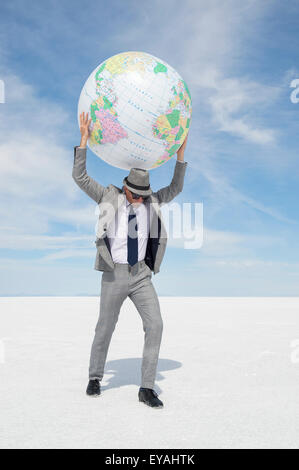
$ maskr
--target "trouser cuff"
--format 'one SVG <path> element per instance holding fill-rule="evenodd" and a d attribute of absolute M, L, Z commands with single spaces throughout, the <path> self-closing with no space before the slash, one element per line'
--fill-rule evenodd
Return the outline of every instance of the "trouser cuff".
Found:
<path fill-rule="evenodd" d="M 154 389 L 154 385 L 156 384 L 153 383 L 145 383 L 141 384 L 141 387 L 144 388 Z"/>

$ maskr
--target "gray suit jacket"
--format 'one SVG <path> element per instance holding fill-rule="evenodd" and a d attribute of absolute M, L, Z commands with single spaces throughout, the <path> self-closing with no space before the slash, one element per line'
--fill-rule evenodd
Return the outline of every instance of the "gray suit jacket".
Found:
<path fill-rule="evenodd" d="M 114 267 L 108 239 L 106 234 L 107 228 L 113 217 L 115 217 L 118 209 L 125 199 L 125 195 L 120 188 L 111 184 L 105 187 L 98 183 L 87 174 L 86 167 L 86 148 L 82 149 L 75 145 L 74 150 L 74 160 L 72 176 L 75 181 L 80 188 L 99 205 L 100 212 L 98 224 L 97 234 L 95 242 L 97 249 L 95 264 L 94 269 L 101 271 L 112 271 Z M 150 232 L 146 249 L 145 262 L 156 275 L 158 273 L 165 252 L 167 241 L 167 233 L 162 218 L 160 207 L 164 204 L 169 202 L 182 191 L 187 162 L 182 162 L 176 161 L 173 178 L 170 184 L 152 193 L 149 199 L 152 217 L 151 220 Z"/>

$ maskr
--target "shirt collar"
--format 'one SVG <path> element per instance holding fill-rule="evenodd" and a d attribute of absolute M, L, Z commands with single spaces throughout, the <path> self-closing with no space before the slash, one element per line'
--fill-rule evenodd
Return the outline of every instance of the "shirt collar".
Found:
<path fill-rule="evenodd" d="M 126 206 L 127 208 L 130 204 L 126 197 L 125 195 L 125 197 Z M 148 202 L 146 201 L 147 202 L 143 204 L 145 204 Z M 134 209 L 136 209 L 135 207 Z"/>

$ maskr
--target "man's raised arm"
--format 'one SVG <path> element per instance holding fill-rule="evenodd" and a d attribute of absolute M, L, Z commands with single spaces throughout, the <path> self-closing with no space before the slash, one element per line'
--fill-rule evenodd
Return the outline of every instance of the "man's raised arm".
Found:
<path fill-rule="evenodd" d="M 73 178 L 79 187 L 90 197 L 96 202 L 99 203 L 103 196 L 106 188 L 97 182 L 87 174 L 86 167 L 86 154 L 87 150 L 86 146 L 89 135 L 89 126 L 92 119 L 88 120 L 88 113 L 85 115 L 84 111 L 80 116 L 80 125 L 81 139 L 80 146 L 74 146 L 74 161 L 72 175 Z"/>
<path fill-rule="evenodd" d="M 184 153 L 187 141 L 188 134 L 184 141 L 184 142 L 180 148 L 177 153 L 177 161 L 175 166 L 174 173 L 171 183 L 167 186 L 162 188 L 154 193 L 158 200 L 160 204 L 168 203 L 182 191 L 183 187 L 186 168 L 188 163 L 184 161 Z"/>

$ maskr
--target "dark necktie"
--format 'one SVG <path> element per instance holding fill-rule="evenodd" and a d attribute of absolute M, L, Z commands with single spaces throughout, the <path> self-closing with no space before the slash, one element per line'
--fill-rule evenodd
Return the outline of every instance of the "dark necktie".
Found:
<path fill-rule="evenodd" d="M 134 211 L 132 205 L 130 205 L 130 209 L 128 219 L 128 229 L 127 252 L 127 258 L 128 264 L 132 266 L 138 262 L 138 230 L 136 213 Z"/>

